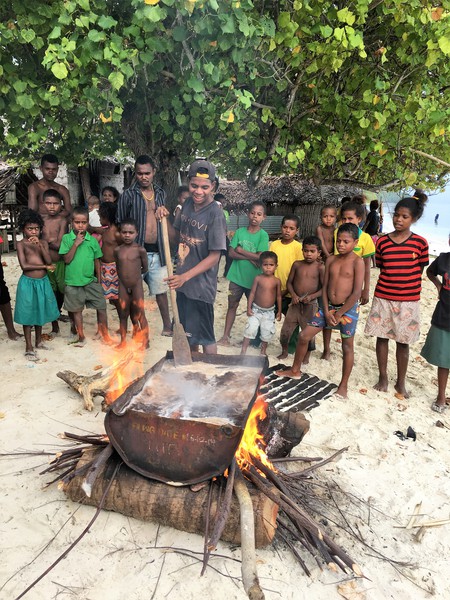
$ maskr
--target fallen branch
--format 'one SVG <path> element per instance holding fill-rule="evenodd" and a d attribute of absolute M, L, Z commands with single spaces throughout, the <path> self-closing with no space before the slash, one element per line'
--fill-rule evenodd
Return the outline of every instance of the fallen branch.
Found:
<path fill-rule="evenodd" d="M 242 577 L 244 588 L 250 600 L 264 600 L 264 595 L 259 583 L 256 565 L 254 519 L 253 505 L 242 473 L 238 470 L 235 477 L 234 485 L 234 489 L 239 502 L 241 514 L 241 544 L 242 566 Z"/>

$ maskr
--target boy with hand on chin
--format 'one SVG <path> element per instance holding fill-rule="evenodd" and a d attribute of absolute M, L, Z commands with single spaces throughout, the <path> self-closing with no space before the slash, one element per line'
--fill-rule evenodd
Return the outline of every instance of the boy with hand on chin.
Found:
<path fill-rule="evenodd" d="M 274 275 L 277 265 L 277 255 L 273 252 L 269 251 L 265 251 L 260 254 L 260 262 L 262 270 L 262 274 L 255 277 L 248 299 L 248 304 L 247 311 L 248 319 L 244 334 L 244 338 L 241 351 L 242 356 L 246 354 L 250 340 L 255 338 L 260 328 L 261 346 L 260 354 L 265 355 L 268 343 L 273 337 L 275 333 L 275 304 L 277 308 L 276 320 L 281 321 L 281 281 Z"/>
<path fill-rule="evenodd" d="M 64 306 L 71 316 L 77 337 L 74 343 L 82 345 L 86 342 L 83 327 L 82 313 L 84 306 L 96 309 L 97 313 L 98 332 L 102 340 L 109 345 L 112 341 L 109 336 L 107 324 L 106 303 L 100 282 L 101 278 L 101 270 L 100 259 L 102 252 L 96 239 L 87 232 L 89 221 L 88 209 L 81 207 L 75 207 L 72 214 L 72 231 L 64 235 L 61 242 L 59 253 L 63 258 L 66 266 L 65 275 L 65 293 Z"/>
<path fill-rule="evenodd" d="M 185 201 L 180 212 L 176 217 L 172 228 L 168 221 L 169 233 L 175 242 L 179 240 L 176 274 L 166 279 L 170 288 L 177 290 L 177 303 L 181 322 L 188 336 L 191 351 L 198 351 L 200 344 L 206 354 L 217 354 L 217 348 L 214 331 L 214 305 L 217 289 L 217 276 L 221 254 L 226 248 L 226 223 L 222 208 L 213 200 L 218 182 L 215 167 L 207 160 L 197 160 L 190 166 L 188 174 L 190 195 Z M 168 211 L 163 206 L 158 216 L 168 216 Z"/>
<path fill-rule="evenodd" d="M 346 398 L 348 393 L 348 381 L 354 364 L 354 339 L 359 313 L 359 303 L 364 277 L 364 261 L 354 253 L 354 249 L 358 242 L 359 232 L 358 227 L 354 224 L 348 223 L 340 226 L 338 230 L 336 244 L 339 254 L 329 257 L 326 262 L 322 295 L 323 305 L 301 333 L 299 337 L 292 367 L 287 370 L 276 371 L 277 376 L 300 379 L 301 375 L 301 366 L 308 351 L 308 343 L 324 328 L 335 328 L 340 330 L 342 340 L 343 360 L 342 377 L 335 395 Z"/>
<path fill-rule="evenodd" d="M 149 348 L 148 325 L 144 310 L 144 294 L 142 276 L 148 271 L 148 260 L 147 253 L 144 248 L 136 243 L 138 232 L 136 222 L 132 219 L 124 219 L 120 226 L 121 244 L 114 249 L 114 256 L 117 268 L 119 283 L 119 298 L 118 307 L 120 322 L 120 331 L 121 341 L 117 348 L 123 348 L 126 343 L 127 320 L 129 315 L 133 325 L 133 338 L 139 330 L 142 332 L 141 349 Z"/>

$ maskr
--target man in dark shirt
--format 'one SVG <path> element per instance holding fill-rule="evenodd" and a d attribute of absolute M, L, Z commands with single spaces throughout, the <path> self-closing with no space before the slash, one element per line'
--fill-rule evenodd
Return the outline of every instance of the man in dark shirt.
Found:
<path fill-rule="evenodd" d="M 162 335 L 171 336 L 171 322 L 169 313 L 167 293 L 167 285 L 164 279 L 168 277 L 166 263 L 171 257 L 165 257 L 163 247 L 161 225 L 160 220 L 163 215 L 160 209 L 165 206 L 166 195 L 163 189 L 153 182 L 156 171 L 156 163 L 149 155 L 141 155 L 135 161 L 135 172 L 136 182 L 129 188 L 122 193 L 118 201 L 118 223 L 127 218 L 133 218 L 138 223 L 138 233 L 137 242 L 147 250 L 149 271 L 143 277 L 148 286 L 150 295 L 155 295 L 163 323 Z"/>

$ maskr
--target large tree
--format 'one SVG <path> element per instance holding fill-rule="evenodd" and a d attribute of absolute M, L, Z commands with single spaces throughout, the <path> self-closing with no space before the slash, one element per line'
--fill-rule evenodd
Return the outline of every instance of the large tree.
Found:
<path fill-rule="evenodd" d="M 91 156 L 100 156 L 120 150 L 134 154 L 149 152 L 157 157 L 166 176 L 198 154 L 211 156 L 230 177 L 248 176 L 253 185 L 266 173 L 297 172 L 318 182 L 354 180 L 370 185 L 423 183 L 429 186 L 442 183 L 449 169 L 450 153 L 448 140 L 450 72 L 450 3 L 424 0 L 355 0 L 351 1 L 283 0 L 67 0 L 55 1 L 11 0 L 0 6 L 0 107 L 5 135 L 0 144 L 1 155 L 24 164 L 52 147 L 66 161 L 81 163 Z"/>

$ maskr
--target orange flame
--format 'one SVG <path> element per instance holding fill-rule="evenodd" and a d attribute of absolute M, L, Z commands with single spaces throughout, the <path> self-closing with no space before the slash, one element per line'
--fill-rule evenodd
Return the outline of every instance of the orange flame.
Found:
<path fill-rule="evenodd" d="M 247 421 L 240 444 L 235 454 L 236 460 L 240 468 L 244 470 L 247 463 L 252 463 L 252 457 L 256 457 L 266 466 L 272 470 L 275 470 L 272 464 L 265 453 L 266 444 L 258 428 L 258 424 L 266 418 L 268 405 L 263 396 L 258 396 L 253 406 Z"/>

